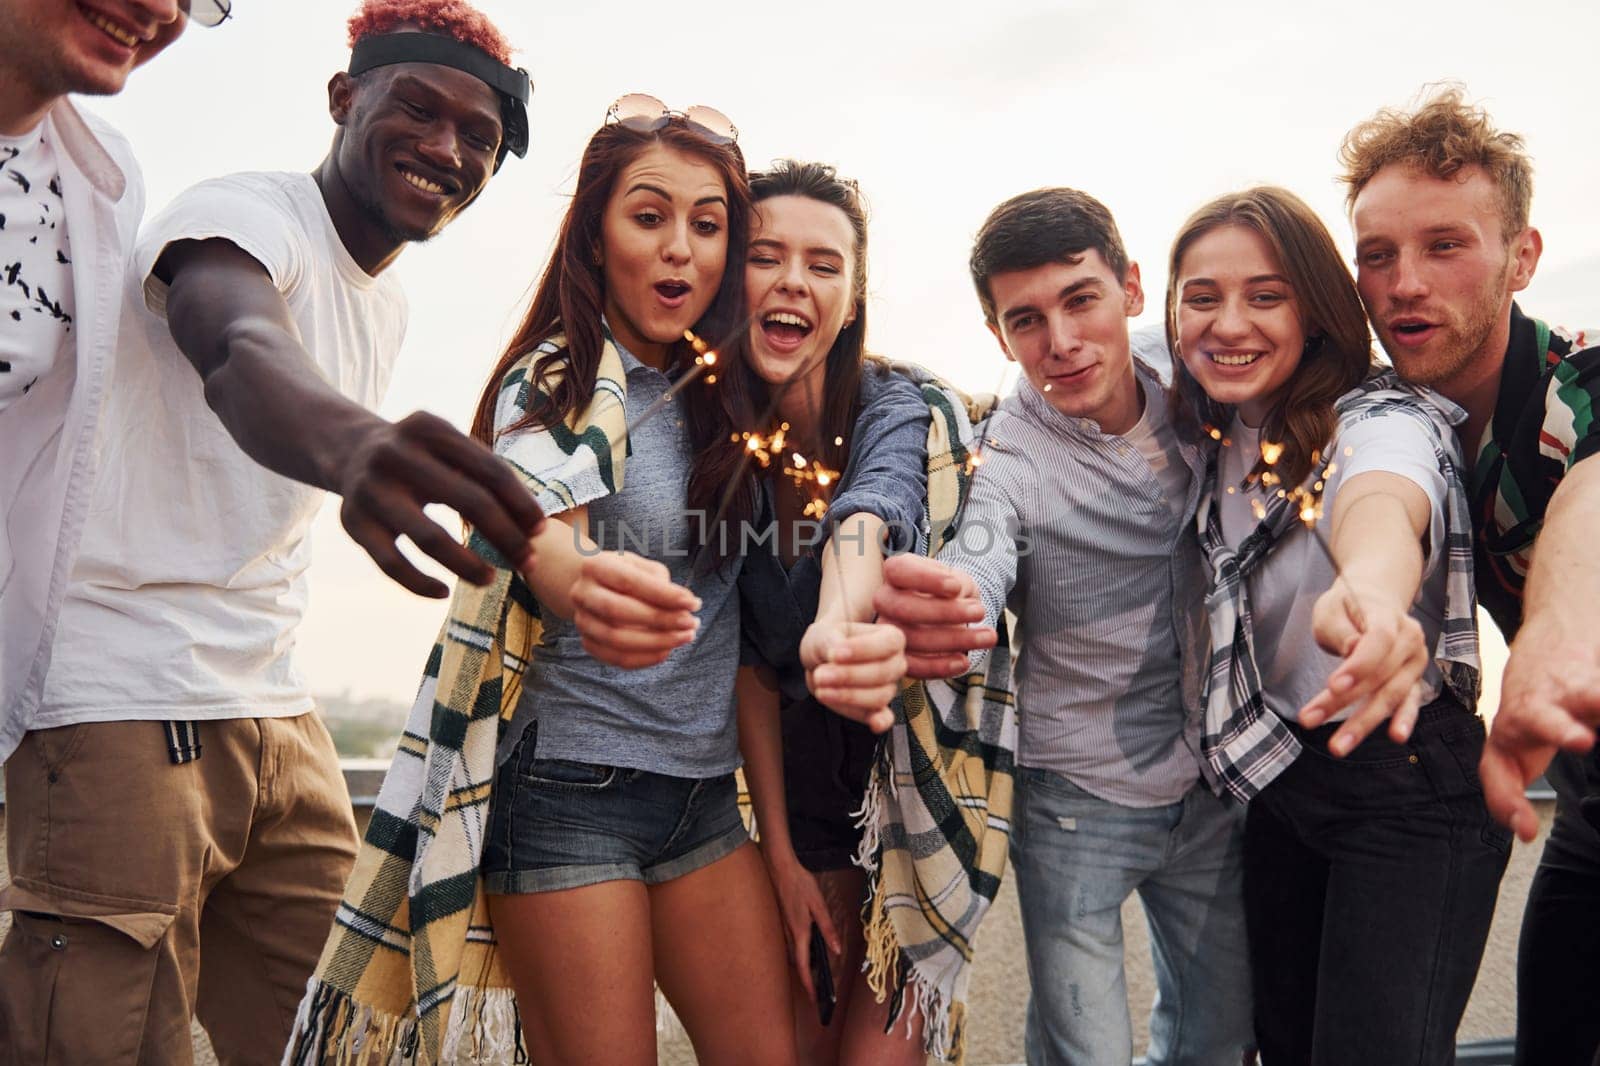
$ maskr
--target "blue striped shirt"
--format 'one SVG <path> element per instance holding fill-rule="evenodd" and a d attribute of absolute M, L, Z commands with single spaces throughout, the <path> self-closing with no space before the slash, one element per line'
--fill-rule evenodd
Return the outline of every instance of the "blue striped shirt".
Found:
<path fill-rule="evenodd" d="M 1015 616 L 1015 687 L 1019 719 L 1018 764 L 1058 772 L 1078 786 L 1106 800 L 1132 807 L 1161 806 L 1181 799 L 1199 778 L 1199 681 L 1204 649 L 1202 594 L 1206 583 L 1192 520 L 1205 470 L 1199 448 L 1180 442 L 1174 459 L 1190 469 L 1185 500 L 1173 507 L 1155 470 L 1127 437 L 1102 433 L 1094 421 L 1062 415 L 1024 380 L 985 428 L 985 460 L 975 477 L 958 534 L 939 559 L 974 576 L 992 625 L 1008 607 Z M 1147 427 L 1164 428 L 1167 419 L 1165 389 L 1153 371 L 1136 363 Z"/>

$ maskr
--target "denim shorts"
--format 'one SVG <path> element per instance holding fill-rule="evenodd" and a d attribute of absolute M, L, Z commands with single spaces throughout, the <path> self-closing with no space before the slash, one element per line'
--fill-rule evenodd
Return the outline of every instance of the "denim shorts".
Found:
<path fill-rule="evenodd" d="M 737 787 L 733 773 L 706 779 L 682 778 L 635 769 L 536 756 L 536 728 L 532 725 L 498 769 L 493 785 L 482 862 L 485 892 L 500 894 L 527 894 L 575 888 L 615 880 L 637 880 L 654 885 L 680 877 L 724 858 L 750 839 L 737 808 Z"/>

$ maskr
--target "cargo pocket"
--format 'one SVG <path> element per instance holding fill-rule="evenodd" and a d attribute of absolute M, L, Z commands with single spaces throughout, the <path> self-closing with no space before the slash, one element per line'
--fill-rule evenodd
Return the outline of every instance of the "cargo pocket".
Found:
<path fill-rule="evenodd" d="M 176 913 L 133 910 L 152 905 L 145 901 L 118 901 L 100 896 L 91 901 L 45 897 L 12 884 L 4 894 L 4 904 L 12 908 L 13 926 L 0 959 L 0 1044 L 7 1048 L 8 1062 L 33 1066 L 65 1066 L 83 1063 L 133 1063 L 139 1061 L 162 943 Z"/>

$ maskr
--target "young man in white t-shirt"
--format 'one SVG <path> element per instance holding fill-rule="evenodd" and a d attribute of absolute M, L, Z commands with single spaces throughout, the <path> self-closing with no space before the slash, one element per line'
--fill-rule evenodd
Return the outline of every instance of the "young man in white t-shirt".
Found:
<path fill-rule="evenodd" d="M 105 404 L 102 462 L 37 714 L 6 770 L 14 932 L 0 951 L 0 984 L 12 1019 L 51 1016 L 49 1031 L 30 1035 L 28 1060 L 186 1062 L 191 1015 L 198 1013 L 222 1062 L 277 1062 L 356 853 L 355 824 L 333 746 L 289 657 L 305 605 L 309 526 L 327 488 L 344 494 L 346 525 L 393 577 L 419 592 L 441 591 L 393 553 L 400 532 L 472 579 L 489 566 L 421 515 L 429 499 L 486 517 L 478 528 L 517 563 L 540 512 L 502 463 L 441 420 L 420 413 L 393 425 L 375 416 L 405 329 L 406 302 L 388 268 L 407 242 L 432 236 L 478 196 L 507 151 L 526 149 L 526 75 L 507 66 L 510 48 L 486 20 L 454 3 L 435 3 L 423 33 L 383 0 L 371 0 L 352 22 L 352 68 L 329 82 L 330 111 L 339 128 L 329 155 L 313 173 L 245 173 L 205 182 L 186 192 L 144 229 L 133 257 L 115 374 Z M 55 1022 L 63 998 L 74 1003 L 79 1026 Z"/>

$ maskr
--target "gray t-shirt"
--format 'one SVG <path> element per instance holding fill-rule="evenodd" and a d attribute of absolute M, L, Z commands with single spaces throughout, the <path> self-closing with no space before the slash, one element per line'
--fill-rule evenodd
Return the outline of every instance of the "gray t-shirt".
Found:
<path fill-rule="evenodd" d="M 689 587 L 702 601 L 697 639 L 677 649 L 660 665 L 628 671 L 597 662 L 584 650 L 575 624 L 546 612 L 542 640 L 533 650 L 513 723 L 503 736 L 499 754 L 504 759 L 530 720 L 538 719 L 537 756 L 604 764 L 688 778 L 707 778 L 731 772 L 740 762 L 734 719 L 734 681 L 739 659 L 738 558 L 719 569 L 693 578 L 698 527 L 685 515 L 693 454 L 679 396 L 637 429 L 627 447 L 622 491 L 588 504 L 589 537 L 604 550 L 629 550 L 666 565 L 674 582 Z M 618 344 L 626 375 L 626 415 L 630 424 L 669 388 L 668 376 L 643 364 Z"/>

